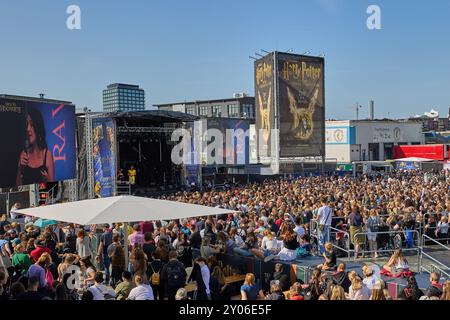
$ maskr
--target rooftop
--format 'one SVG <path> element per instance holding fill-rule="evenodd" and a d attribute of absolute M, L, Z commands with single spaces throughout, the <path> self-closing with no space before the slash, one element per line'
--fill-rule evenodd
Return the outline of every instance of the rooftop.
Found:
<path fill-rule="evenodd" d="M 250 96 L 245 96 L 247 97 L 231 98 L 220 99 L 206 100 L 202 100 L 188 101 L 172 103 L 159 104 L 155 104 L 152 106 L 159 107 L 170 106 L 174 105 L 193 104 L 205 104 L 223 102 L 228 102 L 246 99 L 254 99 L 254 97 Z"/>
<path fill-rule="evenodd" d="M 69 105 L 73 105 L 73 103 L 69 101 L 59 100 L 55 99 L 51 99 L 36 97 L 23 96 L 15 95 L 0 94 L 0 98 L 27 101 L 35 102 L 48 103 L 52 103 Z"/>
<path fill-rule="evenodd" d="M 121 88 L 136 89 L 140 89 L 139 86 L 139 85 L 126 84 L 120 83 L 114 83 L 107 86 L 108 89 L 115 88 Z"/>

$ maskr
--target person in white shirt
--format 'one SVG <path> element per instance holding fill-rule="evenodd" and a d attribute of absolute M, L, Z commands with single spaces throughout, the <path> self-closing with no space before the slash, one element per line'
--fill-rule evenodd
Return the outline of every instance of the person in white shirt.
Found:
<path fill-rule="evenodd" d="M 440 240 L 441 243 L 446 244 L 447 242 L 448 237 L 449 225 L 448 220 L 446 216 L 442 216 L 440 221 L 438 222 L 436 231 L 436 235 Z"/>
<path fill-rule="evenodd" d="M 365 277 L 363 280 L 363 284 L 370 290 L 374 289 L 375 284 L 380 280 L 378 276 L 375 273 L 371 266 L 365 265 L 364 265 L 362 269 L 363 273 Z"/>
<path fill-rule="evenodd" d="M 297 235 L 297 241 L 299 242 L 301 241 L 301 237 L 305 234 L 305 230 L 303 226 L 302 225 L 302 217 L 300 216 L 296 216 L 294 221 L 296 226 L 295 225 L 294 231 Z"/>
<path fill-rule="evenodd" d="M 324 246 L 326 242 L 329 242 L 329 238 L 330 230 L 332 219 L 332 209 L 327 205 L 327 201 L 326 197 L 323 197 L 321 202 L 322 206 L 318 209 L 317 217 L 319 226 L 319 253 L 321 254 L 325 251 Z"/>
<path fill-rule="evenodd" d="M 264 232 L 264 236 L 261 242 L 261 247 L 257 249 L 252 249 L 252 253 L 257 257 L 263 259 L 267 257 L 272 255 L 276 255 L 281 249 L 279 242 L 275 236 L 270 230 L 266 229 Z"/>
<path fill-rule="evenodd" d="M 148 284 L 144 284 L 143 281 L 142 277 L 138 275 L 135 276 L 135 281 L 136 287 L 131 290 L 128 296 L 127 300 L 154 300 L 154 296 L 152 287 Z"/>
<path fill-rule="evenodd" d="M 103 273 L 101 272 L 97 272 L 94 278 L 95 284 L 87 289 L 93 294 L 93 300 L 110 300 L 114 299 L 116 295 L 115 291 L 111 288 L 103 284 L 104 279 L 103 277 Z"/>

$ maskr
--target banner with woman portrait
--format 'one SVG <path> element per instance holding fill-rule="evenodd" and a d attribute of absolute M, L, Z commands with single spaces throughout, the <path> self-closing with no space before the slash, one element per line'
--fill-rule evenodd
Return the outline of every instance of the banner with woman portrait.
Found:
<path fill-rule="evenodd" d="M 75 106 L 69 103 L 52 102 L 44 100 L 40 102 L 33 99 L 20 98 L 0 97 L 0 187 L 10 187 L 48 182 L 54 182 L 76 178 Z"/>

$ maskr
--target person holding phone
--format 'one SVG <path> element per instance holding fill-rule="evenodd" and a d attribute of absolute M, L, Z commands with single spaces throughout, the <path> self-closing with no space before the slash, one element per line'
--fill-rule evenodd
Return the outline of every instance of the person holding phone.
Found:
<path fill-rule="evenodd" d="M 41 114 L 37 109 L 29 108 L 26 115 L 26 137 L 24 150 L 20 153 L 18 165 L 18 171 L 16 179 L 16 184 L 17 186 L 43 182 L 51 182 L 55 181 L 54 162 L 52 152 L 49 151 L 45 137 L 45 125 Z"/>

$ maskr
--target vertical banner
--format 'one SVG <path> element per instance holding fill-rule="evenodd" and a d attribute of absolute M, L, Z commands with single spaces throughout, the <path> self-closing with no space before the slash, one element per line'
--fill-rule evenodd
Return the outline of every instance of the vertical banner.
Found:
<path fill-rule="evenodd" d="M 0 187 L 10 187 L 48 182 L 54 182 L 76 178 L 75 110 L 75 105 L 68 104 L 22 99 L 0 98 Z"/>
<path fill-rule="evenodd" d="M 114 196 L 116 176 L 116 156 L 115 133 L 115 128 L 114 121 L 109 118 L 92 118 L 93 144 L 93 155 L 94 177 L 94 193 L 96 198 L 110 197 Z"/>
<path fill-rule="evenodd" d="M 275 99 L 274 70 L 274 54 L 272 53 L 256 61 L 254 66 L 255 70 L 255 103 L 256 113 L 255 125 L 257 136 L 257 142 L 258 156 L 262 158 L 274 156 L 271 151 L 271 131 L 275 126 L 275 109 L 274 105 Z"/>
<path fill-rule="evenodd" d="M 281 53 L 277 53 L 277 60 L 278 104 L 280 119 L 280 157 L 293 157 L 316 156 L 324 155 L 325 121 L 325 110 L 324 105 L 325 101 L 324 90 L 324 59 L 320 57 L 313 57 Z"/>

